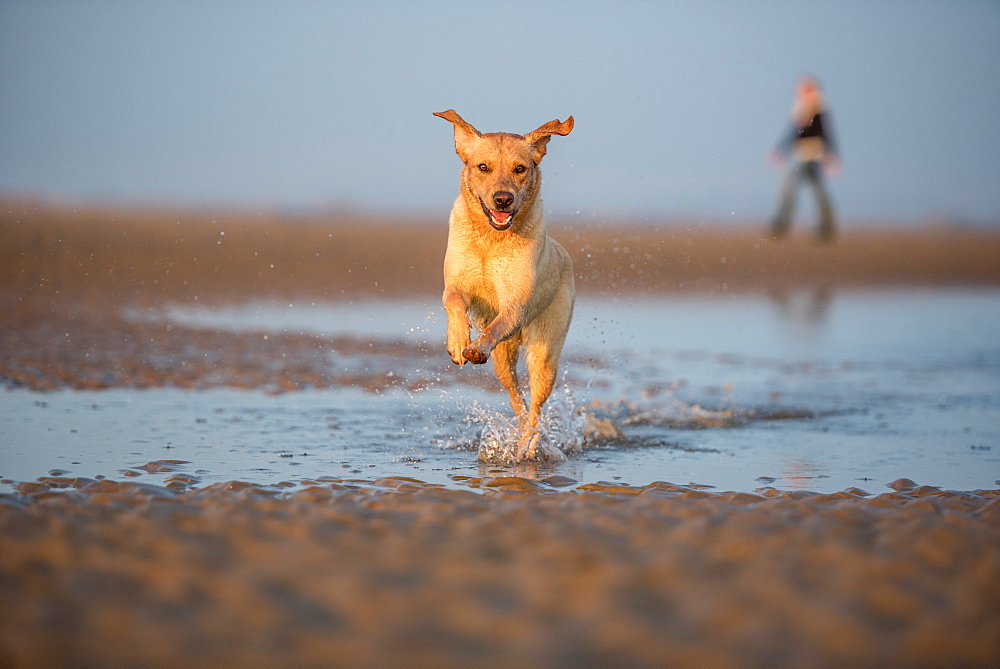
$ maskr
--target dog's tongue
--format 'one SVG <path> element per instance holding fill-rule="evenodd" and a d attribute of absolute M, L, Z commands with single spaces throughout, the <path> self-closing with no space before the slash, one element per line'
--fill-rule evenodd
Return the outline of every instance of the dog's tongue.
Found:
<path fill-rule="evenodd" d="M 495 221 L 500 224 L 505 224 L 512 215 L 510 212 L 503 212 L 491 210 L 491 214 Z"/>

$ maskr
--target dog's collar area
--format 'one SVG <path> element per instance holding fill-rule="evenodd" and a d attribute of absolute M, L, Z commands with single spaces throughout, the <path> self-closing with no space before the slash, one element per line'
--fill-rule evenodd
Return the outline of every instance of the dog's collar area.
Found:
<path fill-rule="evenodd" d="M 485 204 L 481 198 L 478 199 L 490 225 L 497 231 L 504 231 L 510 228 L 517 213 L 516 209 L 510 212 L 503 212 L 489 209 Z"/>

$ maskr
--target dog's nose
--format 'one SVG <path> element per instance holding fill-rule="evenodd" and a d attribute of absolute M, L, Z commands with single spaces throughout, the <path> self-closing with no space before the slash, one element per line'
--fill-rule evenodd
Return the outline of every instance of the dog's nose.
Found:
<path fill-rule="evenodd" d="M 493 200 L 498 210 L 503 210 L 508 208 L 514 203 L 514 194 L 507 191 L 497 191 L 494 195 Z"/>

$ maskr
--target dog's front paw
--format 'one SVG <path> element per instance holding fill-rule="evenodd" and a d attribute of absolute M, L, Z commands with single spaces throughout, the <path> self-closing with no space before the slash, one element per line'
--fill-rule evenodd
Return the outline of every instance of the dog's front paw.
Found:
<path fill-rule="evenodd" d="M 489 354 L 473 344 L 465 348 L 462 353 L 463 358 L 474 364 L 482 364 L 486 363 L 489 357 Z"/>
<path fill-rule="evenodd" d="M 454 363 L 460 366 L 465 365 L 466 359 L 464 356 L 464 352 L 469 345 L 469 332 L 467 324 L 465 327 L 457 326 L 453 328 L 449 324 L 448 339 L 448 353 Z"/>
<path fill-rule="evenodd" d="M 462 347 L 458 347 L 454 349 L 449 346 L 448 352 L 453 362 L 457 365 L 461 366 L 465 364 L 466 360 L 463 354 L 464 349 Z"/>

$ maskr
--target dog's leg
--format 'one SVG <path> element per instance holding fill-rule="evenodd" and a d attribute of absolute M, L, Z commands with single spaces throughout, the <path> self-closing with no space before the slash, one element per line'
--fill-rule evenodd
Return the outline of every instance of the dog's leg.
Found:
<path fill-rule="evenodd" d="M 550 457 L 562 458 L 562 452 L 554 448 L 547 453 L 539 451 L 539 443 L 543 436 L 540 429 L 542 408 L 552 392 L 557 375 L 560 356 L 572 316 L 574 296 L 572 278 L 564 284 L 552 305 L 522 333 L 526 351 L 525 355 L 529 373 L 530 406 L 518 448 L 517 460 Z"/>
<path fill-rule="evenodd" d="M 467 361 L 463 353 L 469 345 L 470 337 L 470 325 L 467 313 L 469 305 L 467 300 L 458 290 L 446 290 L 442 303 L 447 315 L 448 322 L 447 335 L 447 350 L 454 363 L 461 366 Z"/>
<path fill-rule="evenodd" d="M 530 406 L 525 413 L 520 413 L 521 434 L 518 443 L 516 456 L 518 461 L 545 458 L 545 454 L 539 452 L 539 440 L 544 438 L 540 429 L 540 421 L 543 404 L 551 394 L 555 380 L 559 355 L 558 348 L 554 353 L 550 350 L 547 341 L 527 336 L 526 359 L 528 368 L 530 397 Z"/>
<path fill-rule="evenodd" d="M 558 350 L 554 352 L 550 349 L 540 344 L 536 344 L 535 354 L 529 358 L 530 410 L 528 416 L 528 422 L 533 427 L 537 426 L 542 407 L 550 395 L 554 385 L 557 372 L 559 354 Z"/>
<path fill-rule="evenodd" d="M 495 319 L 484 329 L 480 336 L 463 351 L 463 356 L 470 362 L 477 364 L 484 364 L 489 358 L 494 349 L 502 342 L 510 339 L 519 333 L 518 329 L 521 318 L 521 309 L 515 306 L 502 309 Z"/>
<path fill-rule="evenodd" d="M 510 401 L 519 422 L 523 427 L 527 418 L 527 407 L 518 381 L 516 368 L 521 340 L 521 334 L 519 333 L 512 338 L 500 343 L 495 349 L 493 355 L 495 372 L 500 382 L 510 395 Z"/>

